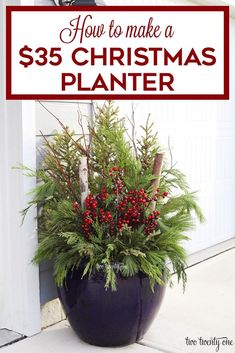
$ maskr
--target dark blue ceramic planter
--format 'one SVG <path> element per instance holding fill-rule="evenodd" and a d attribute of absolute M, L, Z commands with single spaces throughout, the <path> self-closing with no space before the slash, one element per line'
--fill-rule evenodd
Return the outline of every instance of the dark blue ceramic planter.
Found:
<path fill-rule="evenodd" d="M 148 329 L 160 307 L 165 290 L 165 288 L 158 285 L 155 286 L 155 292 L 151 291 L 148 277 L 141 272 L 133 277 L 125 278 L 118 274 L 117 277 L 117 291 L 107 290 L 104 287 L 105 280 L 103 273 L 99 272 L 93 275 L 90 279 L 86 278 L 81 279 L 82 271 L 79 269 L 67 275 L 66 286 L 58 289 L 59 297 L 63 306 L 71 326 L 79 337 L 86 342 L 93 345 L 104 346 L 118 346 L 127 345 L 135 342 L 141 340 Z"/>

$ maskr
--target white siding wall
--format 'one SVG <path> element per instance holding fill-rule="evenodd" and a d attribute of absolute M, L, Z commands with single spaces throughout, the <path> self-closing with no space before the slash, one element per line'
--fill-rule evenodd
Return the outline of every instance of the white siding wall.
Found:
<path fill-rule="evenodd" d="M 3 0 L 0 4 L 0 23 L 1 27 L 0 36 L 0 75 L 1 79 L 0 94 L 0 207 L 0 328 L 6 328 L 27 335 L 32 335 L 40 331 L 40 318 L 39 285 L 38 267 L 30 263 L 37 245 L 36 223 L 35 218 L 35 212 L 33 209 L 26 219 L 24 225 L 20 226 L 22 219 L 19 211 L 26 207 L 29 197 L 28 192 L 35 187 L 35 180 L 24 177 L 20 171 L 13 170 L 12 167 L 20 163 L 35 168 L 36 161 L 35 140 L 35 115 L 34 102 L 10 101 L 5 101 L 5 5 L 21 5 L 21 0 Z"/>

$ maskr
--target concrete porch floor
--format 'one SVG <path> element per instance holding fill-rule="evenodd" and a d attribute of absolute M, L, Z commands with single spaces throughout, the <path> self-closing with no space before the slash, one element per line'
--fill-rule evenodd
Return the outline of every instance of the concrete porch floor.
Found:
<path fill-rule="evenodd" d="M 235 250 L 234 248 L 187 269 L 188 279 L 188 283 L 184 295 L 182 289 L 176 282 L 173 289 L 167 289 L 163 303 L 159 313 L 150 329 L 143 340 L 140 343 L 120 348 L 106 348 L 91 346 L 79 340 L 70 328 L 68 322 L 64 321 L 45 330 L 37 335 L 1 349 L 1 353 L 73 353 L 77 352 L 84 353 L 114 352 L 121 353 L 162 353 L 210 353 L 214 352 L 229 353 L 235 353 Z M 189 340 L 194 340 L 193 344 L 189 345 Z"/>

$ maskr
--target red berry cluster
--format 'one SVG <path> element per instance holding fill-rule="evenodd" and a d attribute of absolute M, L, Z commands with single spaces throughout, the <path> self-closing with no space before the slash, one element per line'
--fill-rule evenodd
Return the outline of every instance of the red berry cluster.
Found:
<path fill-rule="evenodd" d="M 117 207 L 119 214 L 117 225 L 118 229 L 121 230 L 125 224 L 133 228 L 135 228 L 143 224 L 145 225 L 145 234 L 149 234 L 156 229 L 157 225 L 157 219 L 160 215 L 160 211 L 155 211 L 151 214 L 145 220 L 145 208 L 156 198 L 149 198 L 146 193 L 144 189 L 137 190 L 135 189 L 130 191 L 125 195 L 123 196 L 122 200 L 118 203 Z"/>
<path fill-rule="evenodd" d="M 123 191 L 124 183 L 122 179 L 122 169 L 123 168 L 114 166 L 114 167 L 109 170 L 109 175 L 112 179 L 114 186 L 113 191 L 115 195 L 119 194 Z"/>
<path fill-rule="evenodd" d="M 82 229 L 85 235 L 85 236 L 90 237 L 91 233 L 91 225 L 93 221 L 92 222 L 91 216 L 91 212 L 92 211 L 88 210 L 84 212 L 83 216 L 83 220 Z"/>
<path fill-rule="evenodd" d="M 85 199 L 85 210 L 82 216 L 82 228 L 83 232 L 86 236 L 90 237 L 92 233 L 92 223 L 97 221 L 101 224 L 106 224 L 109 234 L 113 235 L 122 230 L 125 225 L 133 229 L 135 229 L 144 224 L 144 231 L 146 235 L 149 235 L 158 228 L 158 219 L 160 215 L 159 211 L 155 210 L 146 217 L 146 210 L 150 204 L 168 196 L 168 192 L 162 192 L 159 188 L 153 197 L 149 197 L 144 189 L 135 189 L 127 191 L 127 189 L 123 180 L 123 172 L 122 168 L 114 166 L 109 171 L 109 175 L 112 180 L 112 184 L 111 191 L 107 193 L 107 189 L 103 187 L 100 192 L 100 193 L 95 196 L 91 194 Z M 106 202 L 109 197 L 114 197 L 115 200 L 109 207 Z M 79 206 L 77 203 L 73 203 L 73 207 L 74 211 L 77 211 Z M 106 210 L 108 206 L 110 209 Z"/>
<path fill-rule="evenodd" d="M 109 230 L 113 235 L 114 229 L 114 223 L 113 218 L 110 212 L 109 211 L 105 211 L 104 208 L 100 208 L 99 206 L 107 199 L 108 195 L 105 188 L 103 188 L 99 194 L 95 197 L 91 194 L 86 198 L 85 202 L 86 210 L 83 214 L 83 220 L 82 229 L 85 235 L 89 237 L 91 234 L 91 226 L 94 221 L 98 220 L 100 224 L 105 223 L 109 225 Z"/>
<path fill-rule="evenodd" d="M 159 217 L 161 212 L 154 210 L 152 214 L 150 214 L 144 222 L 145 224 L 145 232 L 148 236 L 149 235 L 155 230 L 156 230 L 158 224 L 157 220 Z"/>
<path fill-rule="evenodd" d="M 80 208 L 79 204 L 75 201 L 76 202 L 72 202 L 72 206 L 73 212 L 77 213 L 77 212 Z"/>
<path fill-rule="evenodd" d="M 91 210 L 95 210 L 97 208 L 98 204 L 97 200 L 94 198 L 92 194 L 91 194 L 89 195 L 88 195 L 85 201 L 86 209 Z"/>
<path fill-rule="evenodd" d="M 147 200 L 147 196 L 143 189 L 139 190 L 133 190 L 129 191 L 126 195 L 122 195 L 122 199 L 118 202 L 117 207 L 119 214 L 117 226 L 120 231 L 125 224 L 126 224 L 131 227 L 135 227 L 142 221 L 143 217 L 143 212 L 145 205 L 146 207 Z"/>
<path fill-rule="evenodd" d="M 105 201 L 108 197 L 108 194 L 106 188 L 102 188 L 101 192 L 98 196 L 98 197 L 101 201 Z"/>
<path fill-rule="evenodd" d="M 122 168 L 120 167 L 115 166 L 109 170 L 109 176 L 114 177 L 120 176 L 121 172 L 122 172 Z"/>
<path fill-rule="evenodd" d="M 108 211 L 105 212 L 104 209 L 101 208 L 99 211 L 99 219 L 100 223 L 104 223 L 103 222 L 107 223 L 111 221 L 112 220 L 112 216 L 110 212 Z"/>
<path fill-rule="evenodd" d="M 82 229 L 85 236 L 90 237 L 91 233 L 91 225 L 94 219 L 96 219 L 97 215 L 97 212 L 96 212 L 98 204 L 97 200 L 94 198 L 92 194 L 88 195 L 85 201 L 86 210 L 83 214 L 83 220 Z"/>

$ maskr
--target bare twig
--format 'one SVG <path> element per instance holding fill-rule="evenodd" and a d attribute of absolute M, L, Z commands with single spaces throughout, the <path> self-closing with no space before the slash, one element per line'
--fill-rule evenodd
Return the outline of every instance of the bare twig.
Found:
<path fill-rule="evenodd" d="M 173 159 L 171 147 L 170 142 L 170 136 L 168 136 L 168 146 L 170 157 L 170 169 L 172 169 L 173 165 Z"/>
<path fill-rule="evenodd" d="M 87 151 L 78 143 L 68 131 L 68 129 L 66 127 L 55 114 L 52 113 L 42 102 L 38 101 L 37 101 L 50 115 L 54 117 L 63 129 L 63 130 L 70 138 L 74 143 L 78 149 L 83 155 L 87 155 Z"/>
<path fill-rule="evenodd" d="M 46 169 L 47 173 L 54 179 L 57 181 L 58 181 L 57 176 L 54 175 L 50 170 Z M 41 150 L 41 148 L 37 147 L 36 149 L 40 155 L 44 160 L 45 156 L 45 154 L 44 156 Z"/>
<path fill-rule="evenodd" d="M 94 128 L 91 127 L 91 125 L 88 126 L 89 132 L 89 138 L 88 153 L 89 157 L 91 157 L 91 148 L 93 140 L 94 134 Z"/>
<path fill-rule="evenodd" d="M 78 119 L 78 124 L 81 128 L 83 138 L 84 142 L 85 149 L 86 151 L 86 155 L 88 151 L 88 149 L 86 141 L 86 135 L 84 130 L 83 121 L 82 114 L 79 107 L 79 103 L 78 105 L 78 109 L 77 111 L 78 117 L 77 121 Z"/>
<path fill-rule="evenodd" d="M 162 173 L 164 173 L 163 176 L 165 178 L 170 174 L 170 170 L 172 170 L 177 164 L 177 162 L 173 163 L 173 158 L 172 151 L 170 143 L 170 138 L 168 135 L 168 148 L 170 156 L 170 168 L 169 168 Z"/>
<path fill-rule="evenodd" d="M 65 173 L 63 165 L 61 164 L 59 159 L 58 158 L 55 150 L 45 136 L 42 132 L 41 130 L 40 133 L 43 138 L 48 149 L 51 151 L 57 165 L 60 171 L 64 177 L 66 182 L 67 186 L 71 192 L 71 193 L 75 200 L 76 200 L 76 195 L 72 187 L 70 178 Z"/>
<path fill-rule="evenodd" d="M 91 101 L 91 107 L 90 105 L 91 111 L 91 117 L 88 124 L 89 136 L 89 138 L 88 153 L 90 157 L 92 142 L 93 142 L 94 132 L 93 132 L 95 128 L 94 119 L 94 118 L 96 114 L 95 112 L 94 101 Z"/>
<path fill-rule="evenodd" d="M 131 141 L 133 145 L 135 156 L 137 159 L 138 157 L 138 151 L 135 140 L 136 140 L 136 135 L 135 118 L 135 111 L 134 104 L 132 104 L 132 109 L 131 118 L 127 118 L 131 126 L 131 130 L 132 132 L 131 137 L 127 131 L 127 133 L 128 137 Z"/>

